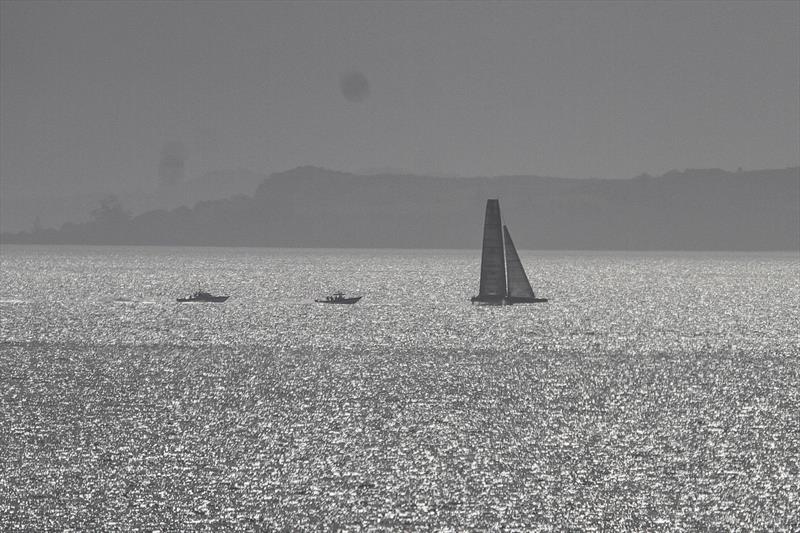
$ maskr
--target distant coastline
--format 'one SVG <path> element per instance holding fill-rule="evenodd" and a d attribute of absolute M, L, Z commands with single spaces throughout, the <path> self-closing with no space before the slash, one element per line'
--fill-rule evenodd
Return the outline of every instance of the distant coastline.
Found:
<path fill-rule="evenodd" d="M 629 180 L 552 178 L 532 176 L 505 176 L 489 178 L 453 178 L 388 174 L 360 175 L 312 167 L 300 167 L 265 178 L 253 194 L 199 202 L 191 207 L 152 210 L 134 216 L 112 197 L 92 210 L 90 222 L 64 224 L 59 228 L 0 233 L 2 244 L 190 245 L 207 246 L 261 246 L 315 248 L 419 248 L 468 249 L 480 247 L 474 236 L 480 234 L 482 206 L 487 198 L 501 198 L 505 215 L 515 229 L 515 239 L 520 249 L 651 251 L 800 251 L 800 168 L 730 172 L 718 169 L 696 169 L 673 171 L 659 177 L 644 175 Z"/>

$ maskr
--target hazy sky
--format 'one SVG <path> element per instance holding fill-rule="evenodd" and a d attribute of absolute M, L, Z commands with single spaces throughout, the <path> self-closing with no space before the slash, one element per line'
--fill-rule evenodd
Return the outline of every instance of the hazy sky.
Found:
<path fill-rule="evenodd" d="M 409 2 L 101 2 L 2 2 L 0 21 L 0 177 L 6 185 L 36 188 L 82 188 L 104 182 L 146 187 L 155 183 L 165 146 L 183 146 L 189 178 L 210 170 L 244 168 L 267 173 L 307 164 L 345 170 L 392 166 L 414 172 L 477 175 L 524 173 L 570 177 L 624 177 L 688 167 L 759 168 L 797 165 L 800 157 L 800 5 L 796 2 Z"/>

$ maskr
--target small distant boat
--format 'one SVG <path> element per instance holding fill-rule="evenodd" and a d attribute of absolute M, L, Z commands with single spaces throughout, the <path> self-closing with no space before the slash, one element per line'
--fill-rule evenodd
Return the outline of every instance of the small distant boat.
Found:
<path fill-rule="evenodd" d="M 518 303 L 538 303 L 547 302 L 547 298 L 537 298 L 530 284 L 512 240 L 507 226 L 502 225 L 499 203 L 497 199 L 487 199 L 482 252 L 479 294 L 471 298 L 471 303 L 478 303 L 496 305 L 508 305 Z"/>
<path fill-rule="evenodd" d="M 177 298 L 177 302 L 205 302 L 218 303 L 225 302 L 230 296 L 215 296 L 207 292 L 199 290 L 189 296 L 184 298 Z"/>
<path fill-rule="evenodd" d="M 359 301 L 362 297 L 361 296 L 347 297 L 341 292 L 337 292 L 329 296 L 325 297 L 325 299 L 317 299 L 313 300 L 317 303 L 332 304 L 354 304 Z"/>

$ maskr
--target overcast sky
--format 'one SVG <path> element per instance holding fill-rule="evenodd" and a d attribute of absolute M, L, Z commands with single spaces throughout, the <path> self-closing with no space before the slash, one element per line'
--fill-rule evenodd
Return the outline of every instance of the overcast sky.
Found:
<path fill-rule="evenodd" d="M 800 131 L 800 2 L 419 2 L 115 2 L 2 2 L 0 21 L 0 177 L 5 185 L 78 189 L 104 182 L 146 187 L 154 185 L 164 145 L 184 145 L 189 177 L 211 170 L 244 168 L 266 173 L 308 164 L 344 170 L 391 167 L 418 173 L 489 175 L 523 173 L 569 177 L 631 177 L 642 172 L 656 174 L 683 167 L 768 168 L 798 165 Z"/>

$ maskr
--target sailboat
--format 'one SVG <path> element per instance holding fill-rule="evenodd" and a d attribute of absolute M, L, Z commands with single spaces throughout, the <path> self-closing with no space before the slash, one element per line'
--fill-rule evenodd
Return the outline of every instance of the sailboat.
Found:
<path fill-rule="evenodd" d="M 523 267 L 507 227 L 502 224 L 499 203 L 499 199 L 487 199 L 482 252 L 479 294 L 471 298 L 471 303 L 478 303 L 498 305 L 508 305 L 518 303 L 536 303 L 547 302 L 547 298 L 536 298 Z"/>

